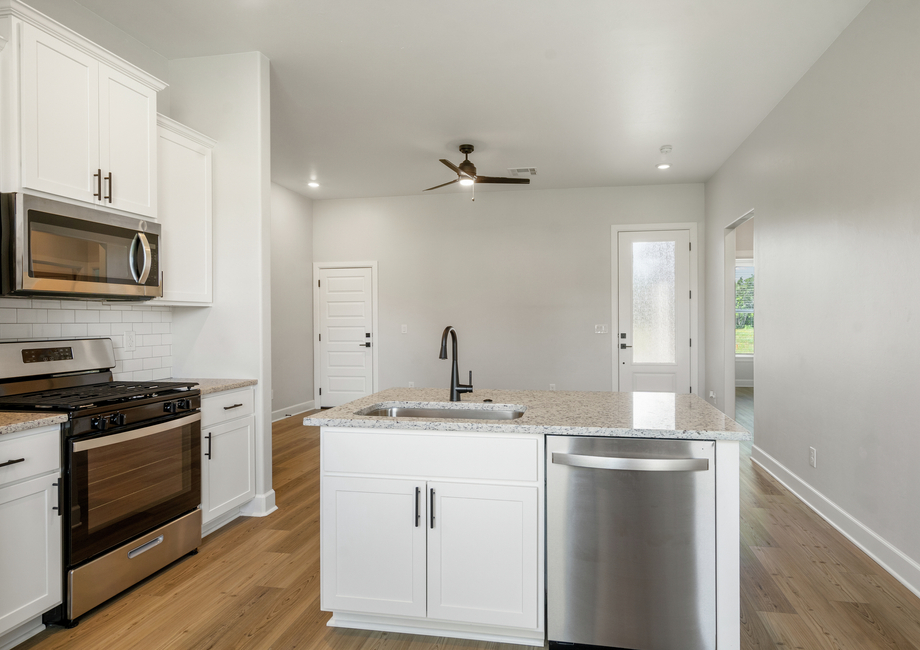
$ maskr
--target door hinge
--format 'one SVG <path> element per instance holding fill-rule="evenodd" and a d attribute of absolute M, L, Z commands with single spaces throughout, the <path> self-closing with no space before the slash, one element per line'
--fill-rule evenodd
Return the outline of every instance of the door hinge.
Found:
<path fill-rule="evenodd" d="M 321 397 L 322 393 L 322 389 L 320 386 L 319 390 L 319 394 Z"/>

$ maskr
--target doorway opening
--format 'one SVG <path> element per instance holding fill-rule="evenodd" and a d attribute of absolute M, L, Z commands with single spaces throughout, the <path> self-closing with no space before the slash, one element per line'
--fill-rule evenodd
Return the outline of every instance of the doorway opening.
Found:
<path fill-rule="evenodd" d="M 754 240 L 754 214 L 753 209 L 725 228 L 725 334 L 724 411 L 753 433 L 754 421 L 755 297 L 756 266 Z"/>

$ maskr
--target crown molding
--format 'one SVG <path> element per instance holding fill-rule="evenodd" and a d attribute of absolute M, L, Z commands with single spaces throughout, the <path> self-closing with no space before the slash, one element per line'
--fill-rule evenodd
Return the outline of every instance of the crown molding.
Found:
<path fill-rule="evenodd" d="M 74 31 L 44 14 L 18 0 L 0 0 L 0 19 L 11 17 L 22 21 L 46 32 L 66 42 L 77 49 L 125 74 L 140 83 L 158 92 L 164 90 L 168 84 L 144 71 L 133 64 L 87 39 Z"/>
<path fill-rule="evenodd" d="M 217 141 L 205 135 L 162 114 L 157 113 L 157 122 L 158 126 L 184 137 L 202 146 L 212 149 L 217 145 Z"/>

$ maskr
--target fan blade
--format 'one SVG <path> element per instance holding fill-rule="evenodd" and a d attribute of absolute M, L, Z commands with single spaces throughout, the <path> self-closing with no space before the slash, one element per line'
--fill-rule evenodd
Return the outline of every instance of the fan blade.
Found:
<path fill-rule="evenodd" d="M 497 177 L 477 176 L 475 180 L 476 183 L 489 183 L 512 184 L 530 184 L 530 178 L 519 178 Z"/>
<path fill-rule="evenodd" d="M 440 159 L 440 162 L 447 166 L 448 167 L 453 171 L 458 174 L 458 175 L 463 173 L 459 168 L 449 161 L 445 159 Z"/>
<path fill-rule="evenodd" d="M 429 188 L 427 188 L 422 191 L 427 191 L 435 189 L 459 182 L 459 178 L 452 181 L 436 186 Z"/>

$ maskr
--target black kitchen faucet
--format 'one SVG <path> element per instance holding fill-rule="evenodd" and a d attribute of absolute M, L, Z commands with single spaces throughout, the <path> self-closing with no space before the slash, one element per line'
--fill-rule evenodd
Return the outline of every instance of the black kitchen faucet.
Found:
<path fill-rule="evenodd" d="M 469 371 L 469 384 L 464 385 L 459 383 L 458 359 L 458 347 L 456 331 L 452 326 L 447 326 L 442 334 L 441 347 L 439 357 L 441 359 L 447 359 L 447 337 L 450 333 L 452 341 L 452 364 L 450 384 L 450 402 L 456 402 L 460 401 L 460 393 L 473 393 L 472 376 L 472 371 Z"/>

